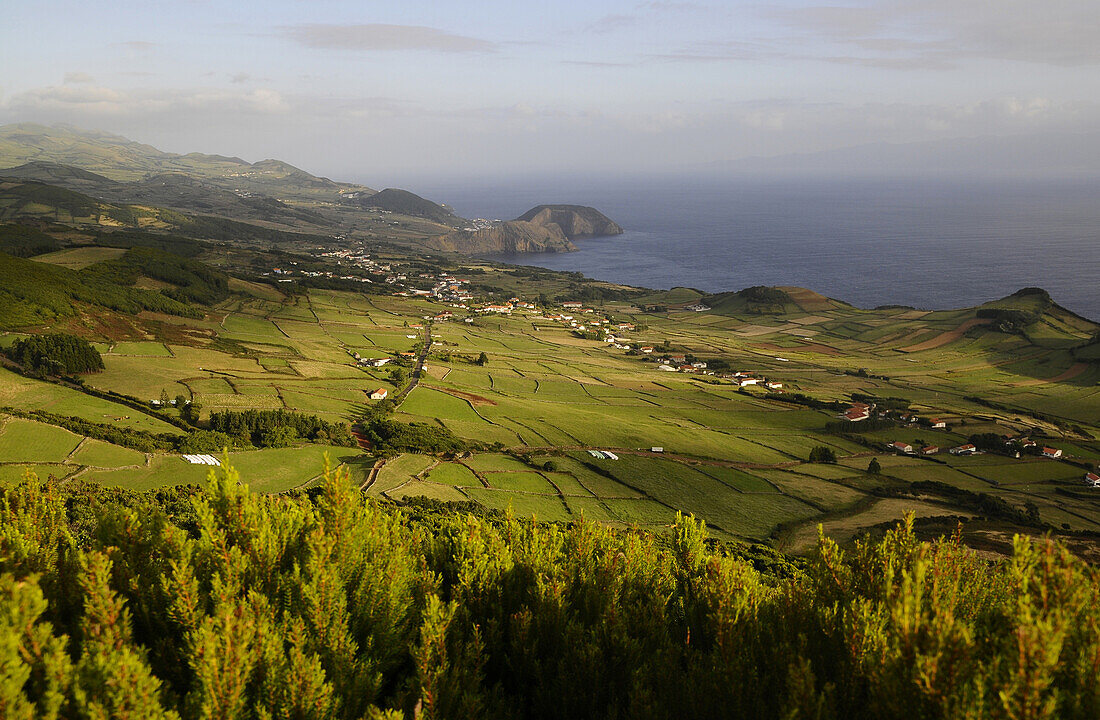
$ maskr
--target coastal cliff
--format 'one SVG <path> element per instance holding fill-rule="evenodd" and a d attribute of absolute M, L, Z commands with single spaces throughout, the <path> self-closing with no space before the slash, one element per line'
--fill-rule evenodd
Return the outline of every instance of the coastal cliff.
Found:
<path fill-rule="evenodd" d="M 428 244 L 436 250 L 472 254 L 564 252 L 576 251 L 576 246 L 564 235 L 560 228 L 555 225 L 544 226 L 524 221 L 508 221 L 490 227 L 476 230 L 460 230 L 431 240 Z"/>
<path fill-rule="evenodd" d="M 575 205 L 540 205 L 531 209 L 515 220 L 546 227 L 556 226 L 568 240 L 619 235 L 624 232 L 623 228 L 595 208 Z"/>
<path fill-rule="evenodd" d="M 428 244 L 436 250 L 472 254 L 569 252 L 577 249 L 571 240 L 623 234 L 623 228 L 592 207 L 569 205 L 539 205 L 516 219 L 473 230 L 460 230 L 432 239 Z"/>

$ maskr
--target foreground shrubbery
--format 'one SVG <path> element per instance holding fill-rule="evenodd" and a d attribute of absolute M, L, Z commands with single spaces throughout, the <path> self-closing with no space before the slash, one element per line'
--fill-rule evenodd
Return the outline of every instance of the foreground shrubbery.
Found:
<path fill-rule="evenodd" d="M 744 717 L 749 718 L 1094 718 L 1100 716 L 1100 632 L 1097 573 L 1054 544 L 1017 541 L 1015 558 L 1000 564 L 985 563 L 954 540 L 921 544 L 906 526 L 846 553 L 826 539 L 803 571 L 786 577 L 760 574 L 751 564 L 713 549 L 693 519 L 677 520 L 671 539 L 580 522 L 568 527 L 413 510 L 412 514 L 366 500 L 337 474 L 311 495 L 253 496 L 229 473 L 203 492 L 184 488 L 151 496 L 81 487 L 64 491 L 32 481 L 0 496 L 0 717 L 237 718 L 489 717 L 610 718 Z"/>

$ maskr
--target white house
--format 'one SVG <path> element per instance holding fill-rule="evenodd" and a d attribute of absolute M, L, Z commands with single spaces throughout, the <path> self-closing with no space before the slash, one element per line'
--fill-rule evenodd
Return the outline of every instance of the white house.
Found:
<path fill-rule="evenodd" d="M 1044 447 L 1042 450 L 1043 457 L 1051 458 L 1056 459 L 1062 457 L 1062 450 L 1048 447 Z"/>
<path fill-rule="evenodd" d="M 387 398 L 388 394 L 388 389 L 380 388 L 372 392 L 371 392 L 369 396 L 371 400 L 383 400 Z"/>

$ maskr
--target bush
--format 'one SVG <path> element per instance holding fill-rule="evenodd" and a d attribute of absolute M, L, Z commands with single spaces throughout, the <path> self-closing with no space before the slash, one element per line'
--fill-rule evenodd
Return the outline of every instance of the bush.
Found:
<path fill-rule="evenodd" d="M 238 442 L 225 433 L 207 430 L 197 430 L 184 437 L 178 445 L 179 452 L 187 454 L 195 454 L 218 453 L 230 448 L 240 447 Z"/>
<path fill-rule="evenodd" d="M 542 525 L 492 513 L 475 516 L 427 500 L 404 511 L 366 499 L 343 474 L 326 475 L 316 490 L 276 497 L 252 493 L 227 469 L 204 492 L 184 488 L 151 495 L 77 485 L 69 489 L 29 482 L 0 490 L 0 625 L 5 717 L 79 717 L 456 718 L 798 718 L 872 720 L 895 718 L 1050 718 L 1092 720 L 1100 715 L 1095 659 L 1100 655 L 1100 626 L 1094 621 L 1100 581 L 1094 569 L 1051 541 L 1016 538 L 1012 560 L 991 563 L 961 545 L 958 536 L 921 543 L 910 521 L 845 551 L 825 538 L 802 566 L 754 548 L 716 544 L 693 518 L 677 517 L 665 536 L 592 524 Z"/>
<path fill-rule="evenodd" d="M 312 415 L 284 410 L 249 410 L 245 411 L 222 411 L 211 413 L 208 424 L 209 428 L 243 440 L 258 447 L 284 447 L 300 438 L 312 442 L 354 447 L 356 443 L 347 423 L 331 423 Z"/>
<path fill-rule="evenodd" d="M 835 451 L 831 448 L 824 446 L 817 446 L 811 449 L 809 456 L 809 462 L 814 463 L 836 464 L 837 460 Z"/>
<path fill-rule="evenodd" d="M 402 452 L 414 452 L 438 454 L 463 452 L 468 449 L 466 442 L 456 436 L 448 428 L 424 423 L 401 423 L 381 415 L 368 421 L 364 428 L 365 434 L 375 450 L 382 454 L 396 454 Z"/>

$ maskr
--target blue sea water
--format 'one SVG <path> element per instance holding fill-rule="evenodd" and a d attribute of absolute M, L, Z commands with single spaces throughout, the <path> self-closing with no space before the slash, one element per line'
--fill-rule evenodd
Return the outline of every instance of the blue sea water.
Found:
<path fill-rule="evenodd" d="M 493 256 L 505 262 L 580 272 L 599 279 L 655 288 L 687 286 L 713 292 L 755 285 L 799 285 L 862 307 L 899 303 L 927 309 L 959 308 L 999 298 L 1027 286 L 1043 287 L 1063 306 L 1092 319 L 1100 320 L 1100 180 L 1021 181 L 975 180 L 780 180 L 677 178 L 641 179 L 573 178 L 446 182 L 413 187 L 418 193 L 453 206 L 463 217 L 513 218 L 539 203 L 575 203 L 596 207 L 627 229 L 623 236 L 577 241 L 578 253 Z"/>

